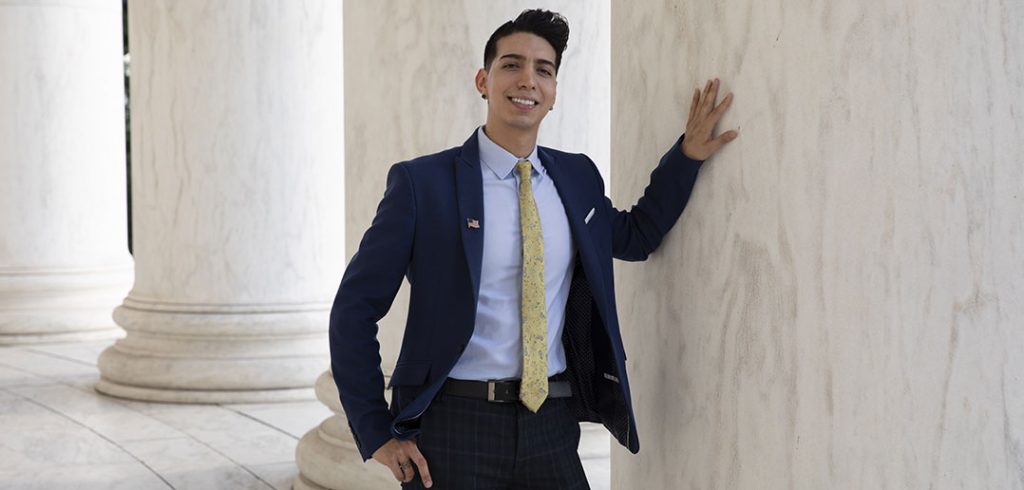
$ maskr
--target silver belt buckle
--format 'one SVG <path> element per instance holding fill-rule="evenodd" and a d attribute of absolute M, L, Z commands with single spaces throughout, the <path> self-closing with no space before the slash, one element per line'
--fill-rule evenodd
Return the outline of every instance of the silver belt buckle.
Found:
<path fill-rule="evenodd" d="M 487 382 L 487 401 L 491 402 L 495 402 L 495 381 L 492 380 Z"/>

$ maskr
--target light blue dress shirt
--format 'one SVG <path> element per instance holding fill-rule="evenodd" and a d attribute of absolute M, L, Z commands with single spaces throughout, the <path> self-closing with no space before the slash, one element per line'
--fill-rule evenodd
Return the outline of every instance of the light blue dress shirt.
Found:
<path fill-rule="evenodd" d="M 457 379 L 480 380 L 519 379 L 522 372 L 522 355 L 520 311 L 522 255 L 518 197 L 519 174 L 514 169 L 519 159 L 489 139 L 480 127 L 477 132 L 482 174 L 484 209 L 481 225 L 484 236 L 479 296 L 474 331 L 468 344 L 449 376 Z M 548 365 L 549 377 L 566 369 L 565 353 L 561 340 L 565 317 L 565 309 L 572 277 L 576 252 L 562 202 L 555 185 L 538 157 L 536 146 L 528 158 L 533 167 L 531 181 L 540 219 L 544 242 Z"/>

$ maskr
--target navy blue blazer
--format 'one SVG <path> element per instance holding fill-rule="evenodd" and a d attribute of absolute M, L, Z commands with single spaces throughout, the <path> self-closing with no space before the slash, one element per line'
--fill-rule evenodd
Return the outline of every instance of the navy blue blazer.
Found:
<path fill-rule="evenodd" d="M 331 310 L 329 333 L 333 375 L 354 439 L 365 461 L 390 438 L 409 439 L 419 435 L 419 419 L 434 398 L 466 346 L 474 328 L 483 248 L 483 190 L 476 133 L 461 146 L 393 165 L 388 173 L 386 190 L 375 217 L 347 267 Z M 680 151 L 681 136 L 654 169 L 644 194 L 630 211 L 618 211 L 604 195 L 604 183 L 594 163 L 587 156 L 541 147 L 537 151 L 561 197 L 578 254 L 566 311 L 565 346 L 575 414 L 580 421 L 602 422 L 623 446 L 635 453 L 639 450 L 615 302 L 612 257 L 630 261 L 645 260 L 677 220 L 689 198 L 701 163 L 688 158 Z M 409 281 L 411 294 L 401 351 L 391 379 L 391 405 L 386 404 L 376 323 L 387 313 L 404 277 Z M 478 221 L 479 226 L 469 226 L 470 220 Z"/>

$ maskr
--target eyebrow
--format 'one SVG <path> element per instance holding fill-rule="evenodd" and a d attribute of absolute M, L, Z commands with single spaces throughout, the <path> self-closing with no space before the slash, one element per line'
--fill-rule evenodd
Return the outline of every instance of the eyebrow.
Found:
<path fill-rule="evenodd" d="M 510 58 L 514 59 L 518 61 L 525 61 L 526 57 L 522 55 L 516 54 L 505 54 L 498 59 L 501 60 L 506 58 Z M 539 58 L 536 62 L 543 65 L 547 65 L 554 69 L 555 64 L 547 59 Z"/>

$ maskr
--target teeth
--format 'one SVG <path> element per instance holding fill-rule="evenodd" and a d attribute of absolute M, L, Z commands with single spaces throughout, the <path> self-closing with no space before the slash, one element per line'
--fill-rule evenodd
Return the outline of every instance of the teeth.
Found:
<path fill-rule="evenodd" d="M 511 100 L 516 103 L 518 104 L 525 105 L 536 105 L 536 102 L 528 99 L 524 99 L 512 97 Z"/>

